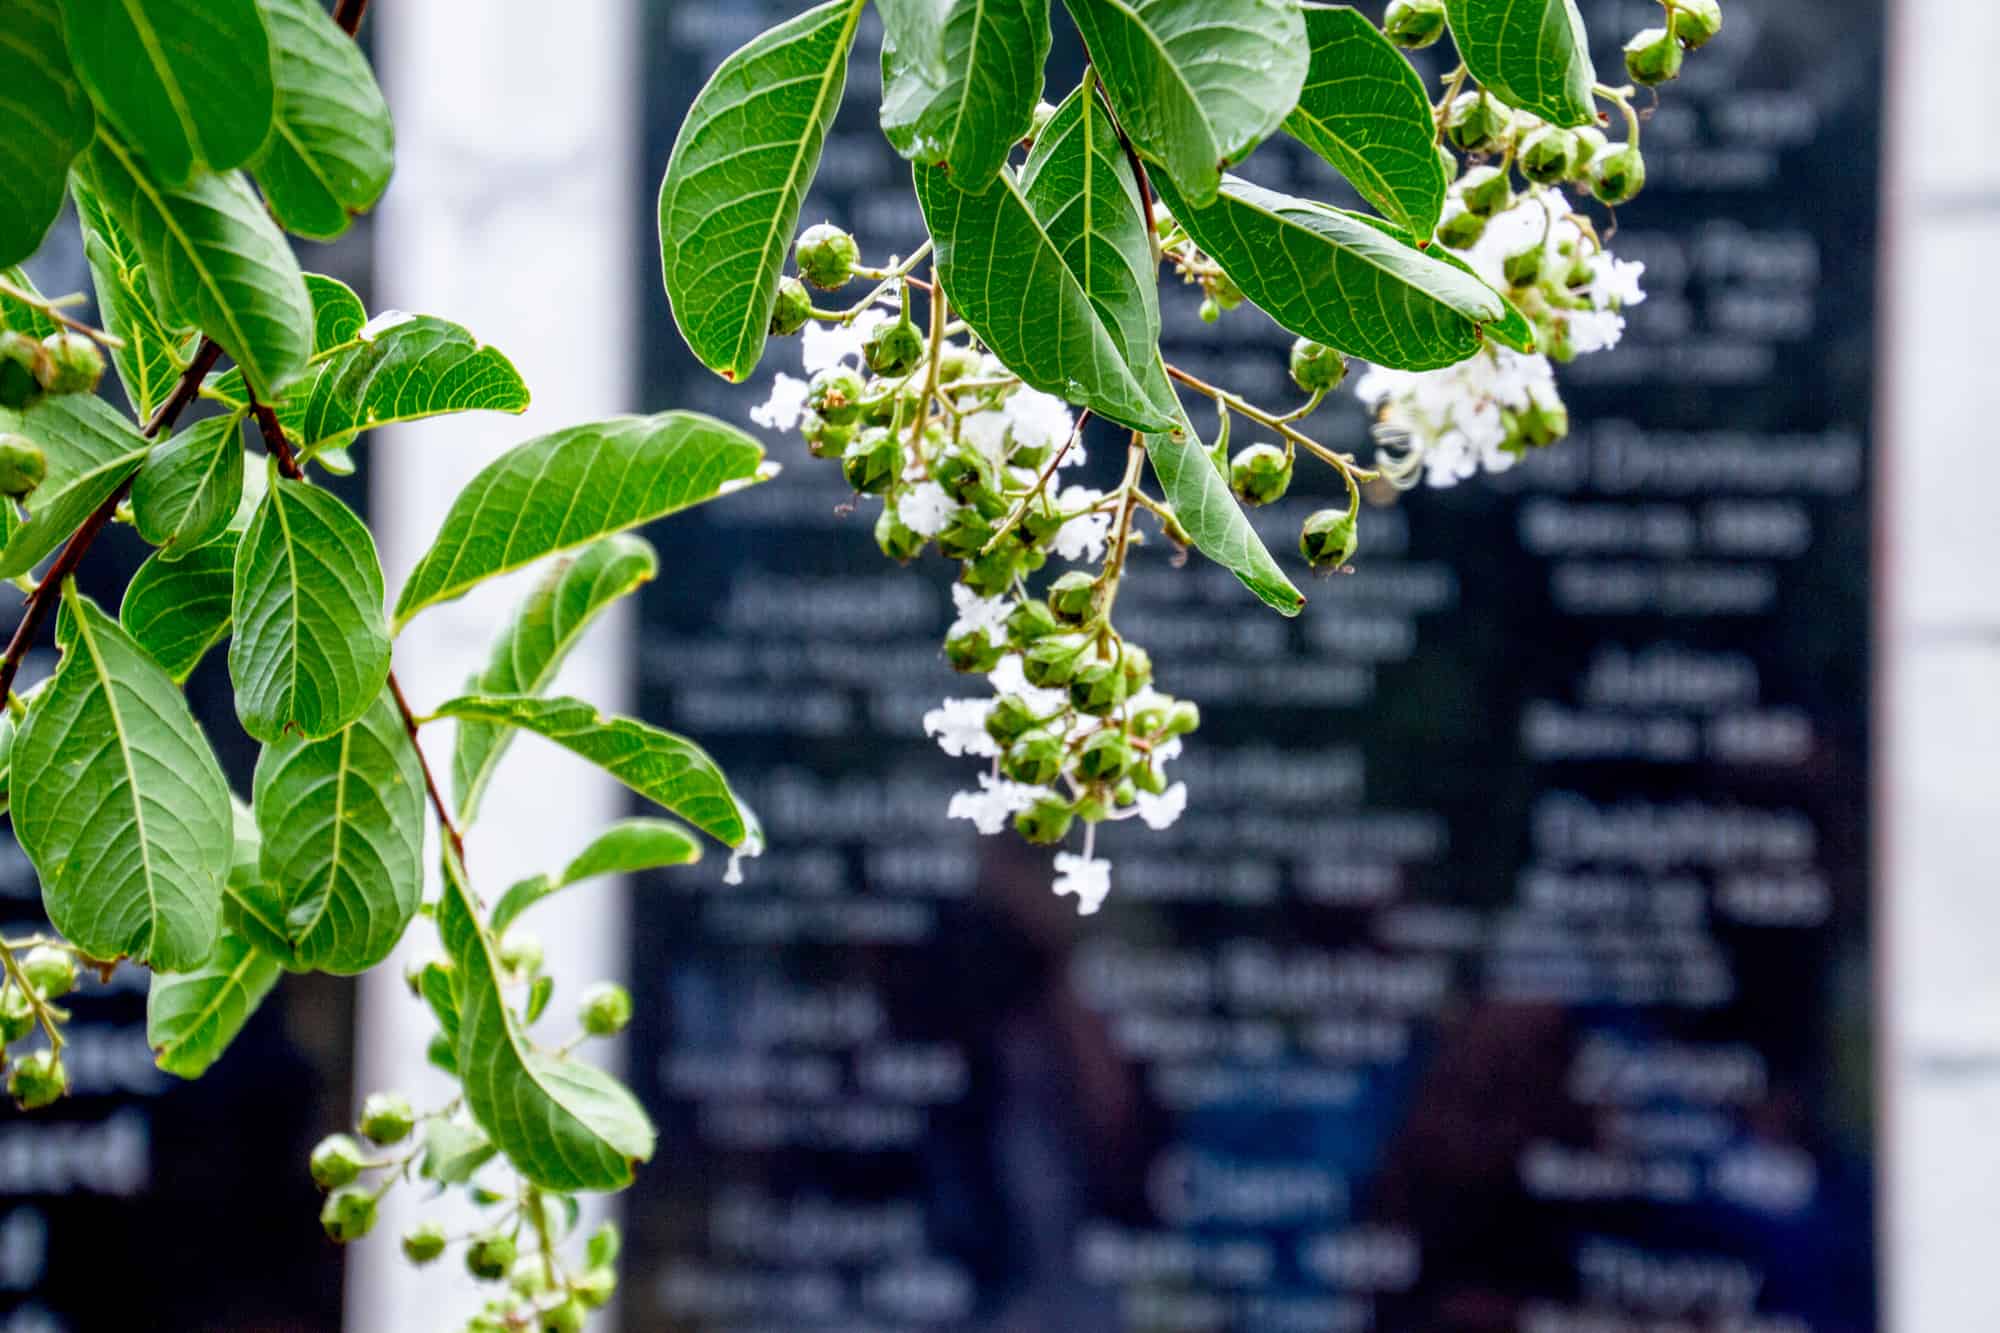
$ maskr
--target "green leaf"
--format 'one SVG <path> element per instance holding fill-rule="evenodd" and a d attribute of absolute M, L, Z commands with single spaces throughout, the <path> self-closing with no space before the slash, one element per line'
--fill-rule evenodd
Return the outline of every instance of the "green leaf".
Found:
<path fill-rule="evenodd" d="M 1470 74 L 1499 100 L 1557 125 L 1573 128 L 1596 123 L 1591 91 L 1598 80 L 1589 53 L 1588 36 L 1574 0 L 1444 0 L 1453 38 Z"/>
<path fill-rule="evenodd" d="M 158 551 L 144 562 L 127 585 L 120 607 L 120 623 L 178 684 L 185 682 L 208 651 L 229 633 L 236 547 L 267 490 L 267 471 L 239 454 L 243 495 L 221 538 L 171 561 Z"/>
<path fill-rule="evenodd" d="M 143 155 L 159 180 L 173 187 L 186 184 L 199 166 L 225 171 L 248 160 L 261 148 L 271 127 L 274 99 L 270 41 L 255 0 L 61 0 L 68 50 L 94 102 L 114 128 Z"/>
<path fill-rule="evenodd" d="M 1030 132 L 1051 42 L 1048 0 L 877 0 L 883 23 L 881 124 L 891 144 L 907 159 L 947 169 L 962 189 L 983 191 L 1005 162 L 1012 147 Z"/>
<path fill-rule="evenodd" d="M 1535 328 L 1525 315 L 1504 293 L 1493 290 L 1503 309 L 1502 317 L 1483 326 L 1485 336 L 1502 345 L 1523 353 L 1533 353 L 1537 350 Z M 1424 252 L 1483 282 L 1474 268 L 1463 258 L 1445 246 L 1435 245 Z M 1357 214 L 1348 214 L 1375 225 L 1406 243 L 1414 243 L 1407 234 L 1399 233 L 1380 220 Z"/>
<path fill-rule="evenodd" d="M 1310 70 L 1295 110 L 1285 120 L 1285 129 L 1336 169 L 1377 209 L 1410 233 L 1428 239 L 1435 231 L 1449 185 L 1435 142 L 1436 126 L 1425 84 L 1405 56 L 1370 21 L 1350 7 L 1307 4 L 1303 9 L 1311 52 Z"/>
<path fill-rule="evenodd" d="M 460 1015 L 457 1060 L 468 1109 L 481 1128 L 522 1176 L 542 1188 L 564 1191 L 619 1189 L 631 1182 L 634 1162 L 650 1159 L 656 1143 L 653 1128 L 633 1094 L 610 1075 L 577 1059 L 538 1052 L 527 1040 L 506 1001 L 492 939 L 478 924 L 475 903 L 454 850 L 445 848 L 445 885 L 437 912 L 440 935 L 457 968 Z"/>
<path fill-rule="evenodd" d="M 566 655 L 600 613 L 656 575 L 658 561 L 652 546 L 636 535 L 620 534 L 602 540 L 554 564 L 496 638 L 487 667 L 466 683 L 469 692 L 487 694 L 539 694 L 549 686 Z M 512 729 L 465 720 L 458 725 L 453 767 L 460 823 L 473 821 L 484 790 L 513 736 Z"/>
<path fill-rule="evenodd" d="M 125 344 L 112 349 L 113 364 L 138 420 L 148 421 L 169 397 L 191 360 L 197 335 L 191 326 L 171 322 L 160 312 L 137 244 L 101 204 L 79 173 L 72 177 L 71 191 L 83 229 L 85 255 L 91 270 L 105 328 Z"/>
<path fill-rule="evenodd" d="M 233 636 L 228 657 L 239 719 L 253 738 L 274 743 L 290 730 L 312 740 L 331 735 L 361 716 L 380 695 L 389 669 L 390 651 L 383 615 L 384 584 L 373 540 L 364 523 L 336 495 L 305 483 L 275 478 L 238 546 L 234 569 Z"/>
<path fill-rule="evenodd" d="M 567 697 L 544 698 L 520 695 L 467 695 L 448 701 L 437 709 L 438 716 L 481 721 L 533 731 L 602 768 L 637 793 L 676 814 L 731 847 L 761 846 L 761 830 L 753 813 L 739 801 L 714 761 L 694 742 L 634 719 L 605 716 L 583 701 Z"/>
<path fill-rule="evenodd" d="M 225 1052 L 276 983 L 282 969 L 236 933 L 223 930 L 209 959 L 194 971 L 175 974 L 156 972 L 151 977 L 147 1002 L 147 1039 L 162 1070 L 188 1080 L 200 1077 Z"/>
<path fill-rule="evenodd" d="M 25 413 L 15 414 L 0 410 L 0 429 L 23 432 L 44 450 L 47 466 L 46 478 L 28 497 L 30 516 L 11 532 L 0 552 L 0 577 L 9 578 L 28 572 L 64 542 L 87 516 L 139 469 L 149 445 L 122 415 L 101 400 L 84 394 L 46 397 Z"/>
<path fill-rule="evenodd" d="M 353 216 L 371 209 L 386 188 L 394 166 L 394 132 L 389 110 L 367 59 L 316 0 L 260 0 L 273 47 L 276 94 L 272 131 L 253 167 L 273 212 L 290 232 L 326 241 L 345 233 Z"/>
<path fill-rule="evenodd" d="M 290 953 L 283 960 L 287 967 L 353 975 L 386 959 L 416 912 L 423 884 L 424 778 L 399 714 L 385 690 L 358 720 L 332 736 L 316 741 L 289 739 L 264 747 L 255 770 L 252 800 L 262 844 L 259 883 L 239 894 L 264 922 L 280 922 Z"/>
<path fill-rule="evenodd" d="M 0 291 L 0 327 L 27 334 L 39 339 L 58 331 L 60 327 L 41 309 Z M 20 291 L 39 296 L 39 292 L 23 270 L 18 267 L 0 268 L 0 276 Z"/>
<path fill-rule="evenodd" d="M 1166 499 L 1199 551 L 1231 572 L 1264 603 L 1288 617 L 1298 615 L 1306 600 L 1281 570 L 1242 511 L 1226 480 L 1184 416 L 1182 437 L 1156 433 L 1145 438 L 1148 455 Z"/>
<path fill-rule="evenodd" d="M 76 171 L 136 242 L 161 311 L 169 322 L 200 327 L 231 356 L 263 399 L 276 402 L 278 391 L 303 369 L 311 348 L 312 312 L 302 274 L 287 242 L 241 174 L 198 174 L 181 187 L 163 186 L 121 141 L 100 126 L 96 139 L 77 161 Z"/>
<path fill-rule="evenodd" d="M 943 171 L 918 165 L 914 170 L 919 201 L 935 245 L 936 267 L 953 309 L 1006 366 L 1032 388 L 1055 395 L 1133 430 L 1160 431 L 1174 429 L 1171 389 L 1160 376 L 1154 347 L 1130 347 L 1123 341 L 1127 320 L 1109 328 L 1083 282 L 1089 275 L 1073 267 L 1095 253 L 1094 247 L 1078 244 L 1067 256 L 1025 200 L 1018 185 L 1004 175 L 985 193 L 976 195 L 957 189 Z"/>
<path fill-rule="evenodd" d="M 341 281 L 318 273 L 303 274 L 313 313 L 312 365 L 321 361 L 355 341 L 368 318 L 359 297 Z M 308 376 L 292 383 L 273 407 L 289 440 L 299 435 L 306 398 L 310 397 L 312 378 Z M 202 395 L 233 410 L 250 407 L 240 370 L 233 368 L 204 380 Z"/>
<path fill-rule="evenodd" d="M 776 468 L 764 466 L 762 445 L 744 432 L 709 417 L 683 411 L 644 417 L 621 417 L 562 430 L 516 446 L 479 473 L 458 495 L 431 546 L 412 571 L 396 605 L 394 625 L 397 631 L 425 607 L 458 598 L 483 580 L 712 499 L 775 474 Z"/>
<path fill-rule="evenodd" d="M 7 131 L 0 135 L 0 267 L 11 266 L 34 254 L 60 210 L 69 164 L 91 139 L 95 115 L 72 69 L 55 0 L 11 0 L 0 25 L 0 123 Z"/>
<path fill-rule="evenodd" d="M 529 391 L 513 364 L 498 350 L 481 343 L 464 327 L 436 317 L 393 314 L 380 316 L 326 356 L 298 410 L 294 445 L 316 452 L 351 440 L 365 430 L 461 411 L 490 410 L 519 414 L 529 406 Z"/>
<path fill-rule="evenodd" d="M 672 821 L 640 816 L 615 823 L 580 853 L 557 878 L 538 874 L 512 885 L 493 909 L 490 928 L 499 935 L 528 908 L 558 890 L 592 877 L 698 863 L 702 848 L 689 829 Z"/>
<path fill-rule="evenodd" d="M 1251 300 L 1289 331 L 1385 366 L 1407 370 L 1436 369 L 1469 358 L 1481 345 L 1481 326 L 1505 317 L 1503 301 L 1486 284 L 1358 217 L 1229 177 L 1212 206 L 1193 209 L 1162 180 L 1160 195 L 1201 249 L 1213 257 Z"/>
<path fill-rule="evenodd" d="M 1221 168 L 1240 160 L 1280 126 L 1297 101 L 1309 63 L 1307 36 L 1296 0 L 1065 0 L 1122 124 L 1140 155 L 1163 166 L 1186 195 L 1199 204 L 1212 200 L 1219 185 Z"/>
<path fill-rule="evenodd" d="M 141 536 L 171 561 L 219 537 L 240 505 L 245 467 L 244 449 L 240 436 L 241 417 L 231 414 L 207 418 L 154 445 L 134 478 L 131 494 L 135 523 Z"/>
<path fill-rule="evenodd" d="M 426 1179 L 444 1185 L 464 1183 L 497 1154 L 497 1150 L 478 1125 L 455 1118 L 431 1120 L 425 1127 L 424 1152 L 419 1172 Z"/>
<path fill-rule="evenodd" d="M 36 701 L 15 742 L 10 788 L 15 835 L 40 876 L 45 907 L 54 926 L 80 950 L 106 960 L 127 956 L 162 971 L 189 971 L 207 962 L 217 938 L 221 897 L 233 844 L 229 793 L 219 767 L 173 680 L 105 613 L 66 585 L 57 637 L 64 653 L 53 679 Z"/>
<path fill-rule="evenodd" d="M 783 263 L 845 86 L 849 51 L 863 6 L 862 0 L 831 0 L 759 35 L 724 61 L 693 101 L 670 155 L 657 206 L 664 281 L 675 321 L 696 357 L 727 380 L 741 381 L 755 368 L 767 337 Z"/>

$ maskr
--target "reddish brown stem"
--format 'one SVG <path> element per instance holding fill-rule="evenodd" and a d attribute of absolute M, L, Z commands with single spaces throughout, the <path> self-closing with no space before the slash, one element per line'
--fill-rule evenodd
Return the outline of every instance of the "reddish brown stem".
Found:
<path fill-rule="evenodd" d="M 350 37 L 355 36 L 368 8 L 369 0 L 338 0 L 333 13 L 334 22 Z"/>

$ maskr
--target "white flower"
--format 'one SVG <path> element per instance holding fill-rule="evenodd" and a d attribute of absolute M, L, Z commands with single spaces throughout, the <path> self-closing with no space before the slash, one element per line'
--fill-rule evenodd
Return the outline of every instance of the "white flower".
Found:
<path fill-rule="evenodd" d="M 984 726 L 994 704 L 994 699 L 945 698 L 939 708 L 927 711 L 922 719 L 925 734 L 935 736 L 945 753 L 954 757 L 968 755 L 984 757 L 996 756 L 999 752 L 997 745 Z"/>
<path fill-rule="evenodd" d="M 1112 525 L 1112 515 L 1108 511 L 1082 514 L 1064 523 L 1054 536 L 1052 548 L 1059 558 L 1072 563 L 1093 562 L 1102 558 Z M 1070 512 L 1094 505 L 1104 497 L 1102 492 L 1089 487 L 1072 486 L 1063 489 L 1056 497 L 1056 508 L 1062 512 Z"/>
<path fill-rule="evenodd" d="M 949 818 L 962 818 L 971 821 L 982 836 L 1001 833 L 1011 815 L 1029 807 L 1048 790 L 982 774 L 978 775 L 979 791 L 955 793 L 950 800 L 947 813 Z"/>
<path fill-rule="evenodd" d="M 872 308 L 863 312 L 850 323 L 824 323 L 810 320 L 803 329 L 802 364 L 808 376 L 852 360 L 858 365 L 862 358 L 864 340 L 873 329 L 890 318 L 887 312 Z"/>
<path fill-rule="evenodd" d="M 1416 373 L 1373 368 L 1361 377 L 1355 392 L 1377 412 L 1375 433 L 1386 472 L 1401 485 L 1413 485 L 1420 476 L 1432 486 L 1450 486 L 1481 471 L 1500 472 L 1512 467 L 1519 459 L 1503 447 L 1508 436 L 1502 410 L 1522 411 L 1537 396 L 1555 398 L 1554 372 L 1547 358 L 1490 345 L 1475 356 L 1440 371 Z M 1582 312 L 1594 320 L 1619 318 Z"/>
<path fill-rule="evenodd" d="M 787 432 L 796 427 L 806 406 L 809 388 L 808 382 L 780 371 L 773 379 L 770 396 L 763 404 L 751 408 L 749 415 L 753 422 L 768 429 Z"/>
<path fill-rule="evenodd" d="M 1645 301 L 1645 293 L 1640 283 L 1646 267 L 1642 262 L 1620 260 L 1606 252 L 1599 251 L 1591 261 L 1592 278 L 1588 291 L 1590 302 L 1598 309 L 1622 309 Z"/>
<path fill-rule="evenodd" d="M 942 487 L 933 482 L 923 482 L 914 486 L 908 494 L 898 502 L 897 509 L 903 523 L 924 538 L 936 537 L 947 526 L 950 516 L 958 507 Z M 954 585 L 955 594 L 959 585 Z"/>
<path fill-rule="evenodd" d="M 1014 608 L 1014 603 L 1004 598 L 983 598 L 963 583 L 953 583 L 951 590 L 958 616 L 947 632 L 948 639 L 973 630 L 984 630 L 990 643 L 1005 643 L 1007 618 Z"/>
<path fill-rule="evenodd" d="M 1053 448 L 1067 441 L 1073 429 L 1073 419 L 1068 405 L 1061 399 L 1023 385 L 1010 394 L 1003 405 L 1003 412 L 1011 427 L 1015 443 L 1026 448 Z M 1073 455 L 1080 451 L 1070 450 Z"/>
<path fill-rule="evenodd" d="M 1024 663 L 1020 654 L 1007 654 L 987 677 L 997 694 L 1012 694 L 1021 696 L 1032 711 L 1038 715 L 1051 713 L 1065 706 L 1068 701 L 1068 691 L 1035 686 L 1028 682 L 1024 673 Z"/>
<path fill-rule="evenodd" d="M 1184 782 L 1175 782 L 1163 793 L 1156 795 L 1142 791 L 1136 794 L 1135 809 L 1140 819 L 1151 829 L 1158 831 L 1170 827 L 1185 810 L 1187 802 L 1187 790 Z"/>
<path fill-rule="evenodd" d="M 1074 895 L 1078 898 L 1078 914 L 1085 916 L 1096 914 L 1110 890 L 1111 863 L 1105 860 L 1063 852 L 1055 856 L 1054 863 L 1057 874 L 1052 890 L 1057 896 Z"/>
<path fill-rule="evenodd" d="M 1004 464 L 1008 448 L 1008 418 L 1000 411 L 986 410 L 967 415 L 960 423 L 960 439 L 983 456 L 991 466 L 996 468 Z"/>
<path fill-rule="evenodd" d="M 1623 316 L 1611 311 L 1573 311 L 1566 315 L 1570 344 L 1578 354 L 1586 354 L 1611 348 L 1620 341 L 1624 328 Z"/>

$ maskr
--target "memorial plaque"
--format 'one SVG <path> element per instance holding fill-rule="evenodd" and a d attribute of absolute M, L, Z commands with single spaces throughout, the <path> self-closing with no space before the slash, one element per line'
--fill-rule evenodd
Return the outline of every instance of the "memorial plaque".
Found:
<path fill-rule="evenodd" d="M 940 660 L 950 565 L 889 566 L 834 467 L 775 437 L 782 479 L 659 527 L 663 575 L 644 595 L 642 711 L 707 743 L 765 819 L 772 850 L 733 888 L 716 864 L 646 877 L 635 894 L 633 1076 L 663 1135 L 629 1202 L 627 1326 L 690 1333 L 1014 1332 L 1231 1333 L 1867 1333 L 1877 1322 L 1869 895 L 1871 443 L 1882 6 L 1875 0 L 1725 3 L 1727 28 L 1666 92 L 1643 132 L 1652 184 L 1618 219 L 1613 250 L 1648 267 L 1623 345 L 1559 370 L 1576 433 L 1514 471 L 1367 507 L 1355 574 L 1302 583 L 1311 604 L 1291 623 L 1259 607 L 1226 571 L 1152 544 L 1135 555 L 1118 616 L 1168 692 L 1200 702 L 1205 720 L 1174 769 L 1193 799 L 1171 831 L 1106 827 L 1113 897 L 1089 920 L 1050 894 L 1049 854 L 944 817 L 972 765 L 937 752 L 919 722 L 941 697 L 984 692 Z M 922 239 L 908 174 L 872 120 L 878 91 L 872 15 L 806 213 L 853 229 L 873 263 Z M 658 169 L 692 95 L 724 55 L 796 5 L 655 3 L 647 37 L 648 161 Z M 1202 327 L 1193 288 L 1166 284 L 1169 359 L 1262 401 L 1290 401 L 1282 333 L 1249 306 Z M 740 422 L 796 351 L 777 343 L 753 387 L 733 390 L 691 361 L 656 294 L 646 319 L 646 407 L 687 406 Z M 1338 196 L 1318 159 L 1273 140 L 1245 168 L 1274 187 Z M 1585 0 L 1603 71 L 1657 5 Z M 1329 444 L 1366 451 L 1366 414 L 1347 393 L 1313 419 Z M 1271 548 L 1290 553 L 1311 495 L 1256 514 Z M 1075 40 L 1059 16 L 1052 90 L 1078 74 Z M 1110 433 L 1088 437 L 1098 474 L 1123 455 Z M 1324 503 L 1338 482 L 1301 465 Z M 650 248 L 633 277 L 657 294 Z"/>

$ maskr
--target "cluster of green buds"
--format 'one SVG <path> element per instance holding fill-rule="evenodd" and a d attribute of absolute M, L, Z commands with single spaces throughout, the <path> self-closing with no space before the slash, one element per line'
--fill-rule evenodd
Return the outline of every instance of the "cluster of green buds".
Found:
<path fill-rule="evenodd" d="M 79 975 L 75 951 L 59 941 L 6 942 L 6 981 L 0 985 L 0 1048 L 0 1060 L 8 1065 L 7 1091 L 22 1109 L 33 1110 L 52 1104 L 68 1092 L 68 1076 L 61 1058 L 63 1025 L 70 1015 L 55 1003 L 75 989 Z M 31 1038 L 39 1028 L 48 1045 L 17 1055 L 13 1047 Z"/>
<path fill-rule="evenodd" d="M 103 354 L 89 335 L 64 328 L 38 339 L 17 331 L 0 329 L 0 408 L 15 412 L 28 410 L 46 396 L 95 393 L 105 369 Z M 4 429 L 4 420 L 0 420 L 0 494 L 18 500 L 30 494 L 45 479 L 47 463 L 43 450 L 25 435 Z"/>

